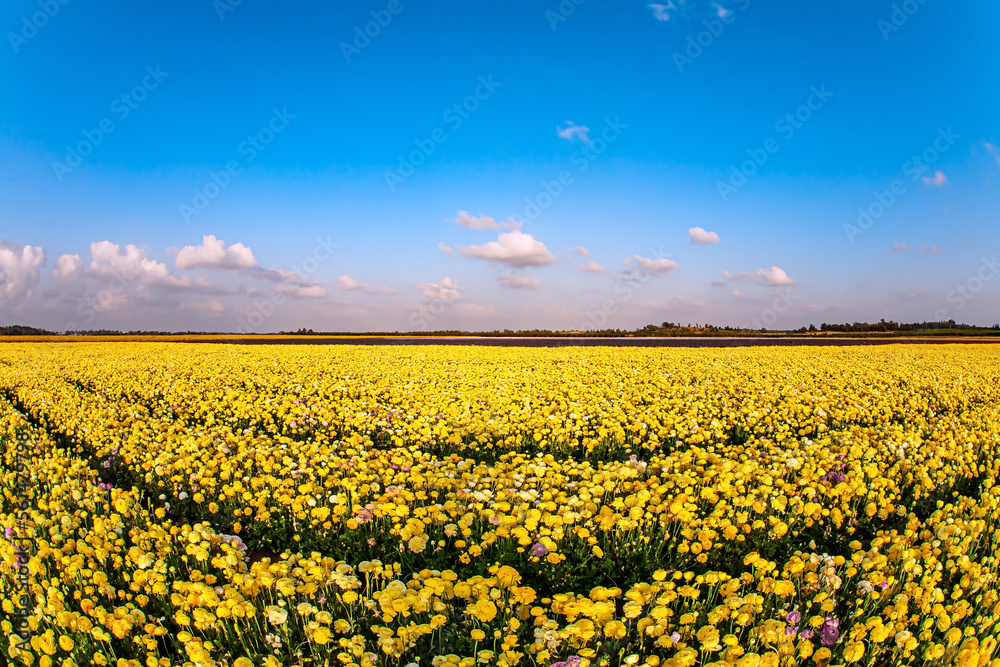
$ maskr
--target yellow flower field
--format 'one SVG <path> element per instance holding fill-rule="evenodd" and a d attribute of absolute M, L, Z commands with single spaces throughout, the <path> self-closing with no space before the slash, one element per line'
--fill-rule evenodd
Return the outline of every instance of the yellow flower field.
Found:
<path fill-rule="evenodd" d="M 656 665 L 683 667 L 698 665 L 1000 665 L 996 642 L 1000 633 L 1000 491 L 995 487 L 1000 459 L 1000 347 L 989 345 L 892 345 L 867 347 L 686 349 L 273 346 L 104 342 L 0 345 L 0 434 L 4 435 L 0 514 L 1 654 L 13 664 L 49 666 L 454 665 Z"/>

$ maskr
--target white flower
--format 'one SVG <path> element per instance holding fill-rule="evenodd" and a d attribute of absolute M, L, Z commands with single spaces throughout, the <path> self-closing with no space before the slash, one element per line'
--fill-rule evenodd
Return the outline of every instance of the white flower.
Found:
<path fill-rule="evenodd" d="M 274 625 L 280 626 L 286 622 L 288 615 L 287 611 L 279 607 L 273 606 L 268 606 L 265 610 L 268 622 Z"/>
<path fill-rule="evenodd" d="M 177 497 L 181 500 L 186 500 L 189 496 L 187 493 L 182 491 Z"/>

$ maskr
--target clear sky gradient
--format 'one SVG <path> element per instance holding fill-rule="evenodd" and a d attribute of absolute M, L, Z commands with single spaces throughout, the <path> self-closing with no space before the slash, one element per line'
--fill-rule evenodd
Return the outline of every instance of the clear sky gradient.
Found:
<path fill-rule="evenodd" d="M 946 319 L 991 325 L 1000 320 L 1000 196 L 1000 48 L 1000 4 L 986 0 L 950 3 L 939 0 L 818 2 L 565 0 L 560 2 L 383 0 L 349 3 L 180 0 L 169 3 L 10 0 L 0 12 L 0 324 L 29 324 L 55 330 L 100 328 L 217 331 L 580 328 L 628 328 L 665 321 L 793 328 L 819 322 Z"/>

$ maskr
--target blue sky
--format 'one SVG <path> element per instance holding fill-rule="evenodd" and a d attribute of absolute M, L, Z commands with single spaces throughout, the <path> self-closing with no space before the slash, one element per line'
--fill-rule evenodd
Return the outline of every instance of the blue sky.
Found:
<path fill-rule="evenodd" d="M 672 321 L 789 328 L 826 321 L 947 319 L 993 325 L 1000 310 L 997 215 L 1000 174 L 1000 53 L 994 45 L 1000 7 L 990 2 L 867 2 L 809 3 L 741 1 L 428 2 L 401 0 L 344 4 L 185 0 L 165 5 L 16 0 L 0 9 L 0 218 L 0 324 L 25 323 L 52 329 L 279 330 L 302 326 L 326 330 L 374 330 L 621 327 Z"/>

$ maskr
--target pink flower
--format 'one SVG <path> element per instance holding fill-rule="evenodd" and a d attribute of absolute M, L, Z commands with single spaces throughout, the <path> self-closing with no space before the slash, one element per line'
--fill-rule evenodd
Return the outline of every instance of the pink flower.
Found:
<path fill-rule="evenodd" d="M 839 621 L 834 617 L 827 616 L 821 629 L 821 643 L 826 646 L 829 646 L 835 644 L 840 635 L 839 626 Z"/>
<path fill-rule="evenodd" d="M 539 541 L 532 546 L 531 550 L 531 554 L 537 557 L 541 557 L 547 554 L 548 550 L 546 546 Z"/>

